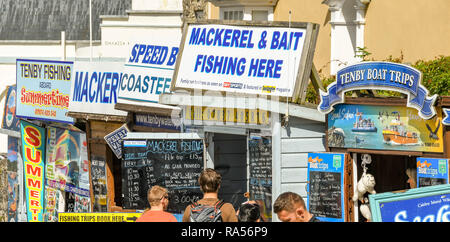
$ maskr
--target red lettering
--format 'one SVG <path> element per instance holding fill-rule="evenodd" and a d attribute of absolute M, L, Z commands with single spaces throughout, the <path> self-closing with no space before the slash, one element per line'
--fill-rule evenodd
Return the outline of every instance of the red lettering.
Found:
<path fill-rule="evenodd" d="M 30 196 L 34 198 L 39 199 L 39 193 L 41 192 L 34 190 L 30 190 Z"/>
<path fill-rule="evenodd" d="M 32 154 L 32 148 L 31 148 L 28 146 L 25 147 L 26 153 L 26 158 L 27 160 L 32 162 L 38 164 L 41 162 L 41 151 L 36 149 L 35 150 L 35 154 Z"/>
<path fill-rule="evenodd" d="M 29 187 L 33 187 L 39 189 L 41 189 L 41 182 L 40 180 L 36 180 L 31 178 L 27 178 L 27 184 Z"/>
<path fill-rule="evenodd" d="M 33 166 L 30 164 L 26 164 L 26 173 L 37 177 L 41 177 L 42 172 L 42 168 L 41 167 Z"/>
<path fill-rule="evenodd" d="M 35 206 L 39 207 L 39 201 L 37 200 L 31 200 L 30 203 L 31 206 Z"/>
<path fill-rule="evenodd" d="M 32 127 L 26 127 L 25 129 L 26 137 L 25 139 L 27 143 L 35 147 L 39 147 L 41 143 L 40 140 L 40 136 L 41 138 L 40 132 L 36 129 Z"/>

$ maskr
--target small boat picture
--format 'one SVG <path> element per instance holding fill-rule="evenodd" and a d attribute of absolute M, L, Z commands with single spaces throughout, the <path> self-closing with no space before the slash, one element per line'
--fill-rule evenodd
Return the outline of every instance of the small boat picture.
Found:
<path fill-rule="evenodd" d="M 377 128 L 375 125 L 373 120 L 370 119 L 372 118 L 364 119 L 363 117 L 363 113 L 357 111 L 356 116 L 356 120 L 353 124 L 352 132 L 377 132 Z"/>
<path fill-rule="evenodd" d="M 383 135 L 384 142 L 393 145 L 415 145 L 419 144 L 419 138 L 418 133 L 407 130 L 404 125 L 400 120 L 395 118 L 389 123 L 389 125 L 384 128 L 382 133 Z"/>

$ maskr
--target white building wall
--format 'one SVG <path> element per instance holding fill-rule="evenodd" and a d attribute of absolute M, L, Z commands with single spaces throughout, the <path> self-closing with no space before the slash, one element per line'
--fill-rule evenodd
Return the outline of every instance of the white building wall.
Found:
<path fill-rule="evenodd" d="M 290 117 L 288 127 L 281 127 L 281 181 L 280 194 L 288 191 L 298 193 L 307 202 L 308 198 L 306 189 L 307 183 L 307 156 L 309 152 L 325 152 L 325 123 L 308 120 L 294 117 Z M 275 200 L 279 194 L 273 199 Z"/>

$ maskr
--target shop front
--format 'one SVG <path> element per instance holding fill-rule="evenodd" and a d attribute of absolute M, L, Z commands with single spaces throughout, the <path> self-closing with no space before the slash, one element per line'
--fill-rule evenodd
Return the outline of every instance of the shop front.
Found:
<path fill-rule="evenodd" d="M 89 176 L 86 139 L 86 135 L 75 120 L 66 116 L 69 102 L 71 74 L 73 70 L 73 62 L 59 61 L 17 59 L 16 63 L 17 75 L 16 85 L 7 87 L 5 109 L 1 131 L 8 135 L 7 173 L 8 187 L 5 193 L 8 197 L 7 208 L 7 221 L 13 222 L 22 221 L 57 221 L 56 212 L 90 212 Z"/>
<path fill-rule="evenodd" d="M 120 178 L 118 181 L 115 174 L 120 172 L 120 154 L 116 154 L 117 148 L 114 147 L 115 142 L 107 142 L 112 139 L 117 141 L 121 137 L 126 135 L 127 125 L 127 113 L 119 110 L 115 110 L 114 106 L 117 102 L 119 87 L 123 74 L 123 63 L 117 62 L 86 62 L 78 61 L 74 63 L 74 70 L 71 84 L 70 103 L 68 110 L 68 115 L 78 121 L 86 131 L 87 139 L 89 164 L 91 189 L 90 192 L 92 212 L 109 212 L 121 202 L 114 197 L 115 190 L 120 190 Z M 109 135 L 113 137 L 110 139 L 105 139 Z"/>
<path fill-rule="evenodd" d="M 347 206 L 345 213 L 349 215 L 347 221 L 365 221 L 372 220 L 369 205 L 369 197 L 373 194 L 384 193 L 444 184 L 449 184 L 449 147 L 450 143 L 448 129 L 445 125 L 445 108 L 448 103 L 448 97 L 428 96 L 428 91 L 420 84 L 421 78 L 421 73 L 413 68 L 395 63 L 381 62 L 365 62 L 342 69 L 337 76 L 337 82 L 329 86 L 328 93 L 322 93 L 322 101 L 318 109 L 327 114 L 326 124 L 327 128 L 326 147 L 328 152 L 346 154 L 349 158 L 349 164 L 344 173 L 347 181 L 353 181 L 345 184 L 349 189 L 350 195 L 344 199 Z M 359 89 L 388 90 L 404 93 L 408 98 L 362 98 L 344 97 L 344 91 Z"/>
<path fill-rule="evenodd" d="M 305 193 L 304 184 L 306 177 L 302 176 L 306 162 L 306 152 L 324 151 L 323 138 L 325 133 L 323 128 L 324 118 L 317 110 L 292 103 L 300 100 L 311 74 L 312 59 L 318 26 L 310 23 L 301 23 L 273 22 L 269 24 L 256 22 L 229 23 L 220 21 L 207 21 L 203 22 L 189 22 L 185 24 L 170 93 L 161 94 L 159 102 L 182 107 L 182 132 L 199 135 L 205 141 L 205 167 L 214 168 L 223 176 L 219 197 L 232 204 L 236 210 L 246 200 L 254 200 L 261 205 L 264 221 L 278 221 L 273 215 L 272 205 L 275 199 L 282 191 L 293 190 L 299 193 Z M 300 175 L 294 173 L 300 171 Z"/>

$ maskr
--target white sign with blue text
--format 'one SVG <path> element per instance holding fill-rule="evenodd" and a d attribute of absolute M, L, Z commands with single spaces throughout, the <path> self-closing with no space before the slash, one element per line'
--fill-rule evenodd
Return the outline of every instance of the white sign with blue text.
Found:
<path fill-rule="evenodd" d="M 165 93 L 169 93 L 177 56 L 179 51 L 180 36 L 172 36 L 169 38 L 165 38 L 158 40 L 153 40 L 149 42 L 136 42 L 131 48 L 124 67 L 124 75 L 119 90 L 119 103 L 141 102 L 148 103 L 159 103 L 159 95 Z"/>
<path fill-rule="evenodd" d="M 70 97 L 69 111 L 73 112 L 112 115 L 126 116 L 127 112 L 116 110 L 114 107 L 117 102 L 120 83 L 124 76 L 123 69 L 123 63 L 117 62 L 75 62 L 74 67 L 75 72 L 72 76 L 71 92 Z"/>
<path fill-rule="evenodd" d="M 265 26 L 238 26 L 214 24 L 190 24 L 184 37 L 184 47 L 180 55 L 179 66 L 175 80 L 175 88 L 199 89 L 254 94 L 259 94 L 289 97 L 293 96 L 306 36 L 306 28 L 271 27 Z"/>

